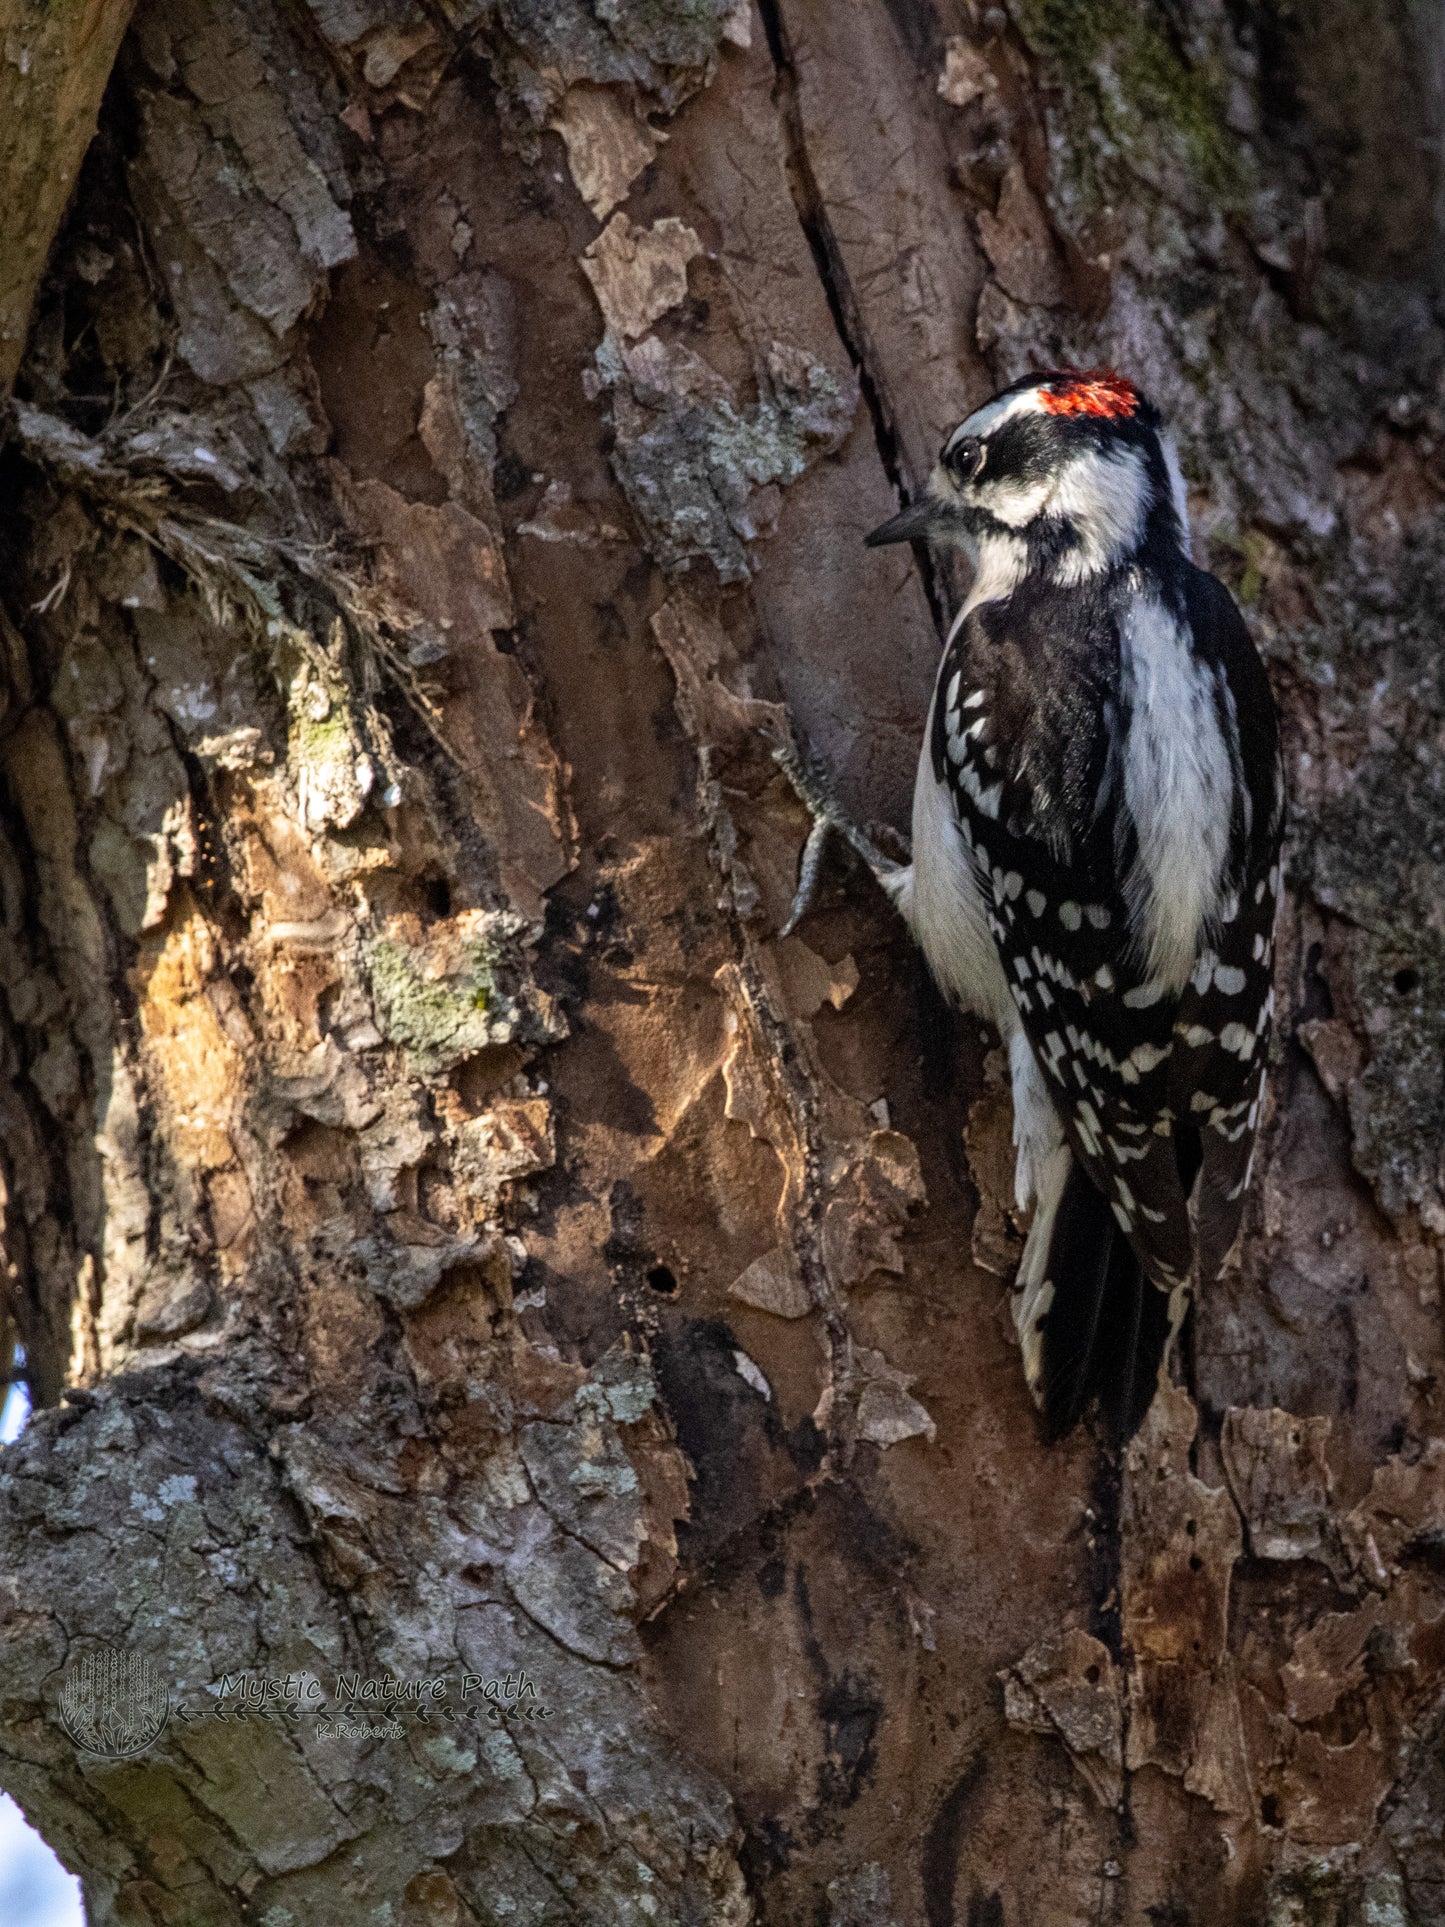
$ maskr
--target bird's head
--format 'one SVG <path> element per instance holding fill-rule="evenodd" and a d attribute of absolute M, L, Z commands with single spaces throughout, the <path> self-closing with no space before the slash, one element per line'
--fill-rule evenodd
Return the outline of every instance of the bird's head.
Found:
<path fill-rule="evenodd" d="M 1027 376 L 976 410 L 950 433 L 922 496 L 865 538 L 870 546 L 913 540 L 961 546 L 976 557 L 989 539 L 1024 547 L 1029 567 L 1046 569 L 1061 581 L 1078 581 L 1126 561 L 1158 543 L 1175 555 L 1188 544 L 1182 479 L 1156 410 L 1130 381 L 1108 370 L 1065 370 Z"/>

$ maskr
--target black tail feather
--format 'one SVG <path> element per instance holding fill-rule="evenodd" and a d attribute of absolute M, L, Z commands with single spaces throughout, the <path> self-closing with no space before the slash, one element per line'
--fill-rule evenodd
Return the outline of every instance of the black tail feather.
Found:
<path fill-rule="evenodd" d="M 1060 1438 L 1078 1423 L 1095 1389 L 1101 1317 L 1105 1302 L 1114 1223 L 1105 1200 L 1075 1161 L 1071 1166 L 1055 1216 L 1046 1271 L 1053 1284 L 1053 1298 L 1043 1324 L 1043 1412 L 1049 1438 Z"/>
<path fill-rule="evenodd" d="M 1062 1437 L 1077 1424 L 1092 1401 L 1097 1400 L 1109 1437 L 1121 1446 L 1138 1430 L 1152 1399 L 1169 1331 L 1167 1296 L 1146 1279 L 1104 1196 L 1076 1162 L 1069 1173 L 1054 1222 L 1047 1273 L 1055 1288 L 1043 1331 L 1044 1424 L 1051 1440 Z"/>

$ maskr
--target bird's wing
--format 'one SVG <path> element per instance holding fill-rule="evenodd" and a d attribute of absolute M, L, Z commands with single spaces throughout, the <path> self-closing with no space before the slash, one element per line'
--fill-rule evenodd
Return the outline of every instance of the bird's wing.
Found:
<path fill-rule="evenodd" d="M 1077 593 L 1069 599 L 1069 620 L 1098 625 L 1096 635 L 1079 639 L 1066 675 L 1057 658 L 1059 607 L 1014 595 L 1007 603 L 983 604 L 959 623 L 943 667 L 930 747 L 935 774 L 948 788 L 980 873 L 989 923 L 1023 1025 L 1075 1154 L 1105 1197 L 1149 1278 L 1168 1291 L 1188 1278 L 1193 1241 L 1170 1094 L 1178 998 L 1146 980 L 1120 883 L 1133 857 L 1120 823 L 1119 730 L 1112 703 L 1118 645 L 1104 604 Z"/>
<path fill-rule="evenodd" d="M 1223 678 L 1237 723 L 1239 817 L 1232 836 L 1226 901 L 1182 997 L 1176 1019 L 1170 1100 L 1182 1124 L 1198 1131 L 1200 1176 L 1194 1211 L 1199 1277 L 1206 1281 L 1217 1275 L 1238 1230 L 1262 1105 L 1273 1009 L 1272 976 L 1284 814 L 1284 779 L 1274 704 L 1260 660 L 1229 594 L 1215 579 L 1197 572 L 1190 594 L 1190 619 L 1196 639 Z"/>

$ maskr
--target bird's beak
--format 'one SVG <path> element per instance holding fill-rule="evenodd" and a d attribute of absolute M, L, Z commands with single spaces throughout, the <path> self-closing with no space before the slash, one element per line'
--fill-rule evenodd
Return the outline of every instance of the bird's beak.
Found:
<path fill-rule="evenodd" d="M 930 497 L 925 496 L 865 536 L 865 545 L 872 547 L 918 540 L 927 541 L 941 534 L 946 518 L 946 511 Z"/>

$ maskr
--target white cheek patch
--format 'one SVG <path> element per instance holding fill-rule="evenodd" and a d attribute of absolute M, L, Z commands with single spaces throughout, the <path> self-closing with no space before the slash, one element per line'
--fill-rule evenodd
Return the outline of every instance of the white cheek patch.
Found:
<path fill-rule="evenodd" d="M 987 460 L 983 472 L 973 488 L 974 499 L 995 519 L 1009 528 L 1021 530 L 1046 511 L 1056 487 L 1056 477 L 1047 477 L 1031 483 L 1013 482 L 990 482 L 987 475 Z"/>
<path fill-rule="evenodd" d="M 1055 569 L 1055 579 L 1064 584 L 1077 584 L 1135 550 L 1142 539 L 1151 496 L 1144 457 L 1138 448 L 1126 447 L 1107 453 L 1093 451 L 1074 459 L 1059 473 L 1045 512 L 1060 516 L 1071 524 L 1079 539 Z"/>
<path fill-rule="evenodd" d="M 1076 456 L 1058 472 L 1031 482 L 989 480 L 987 462 L 972 492 L 974 498 L 999 524 L 1021 532 L 1044 516 L 1067 520 L 1076 533 L 1076 543 L 1055 568 L 1055 580 L 1075 586 L 1134 550 L 1142 539 L 1151 498 L 1144 455 L 1138 448 L 1126 447 L 1106 452 L 1093 450 Z"/>

